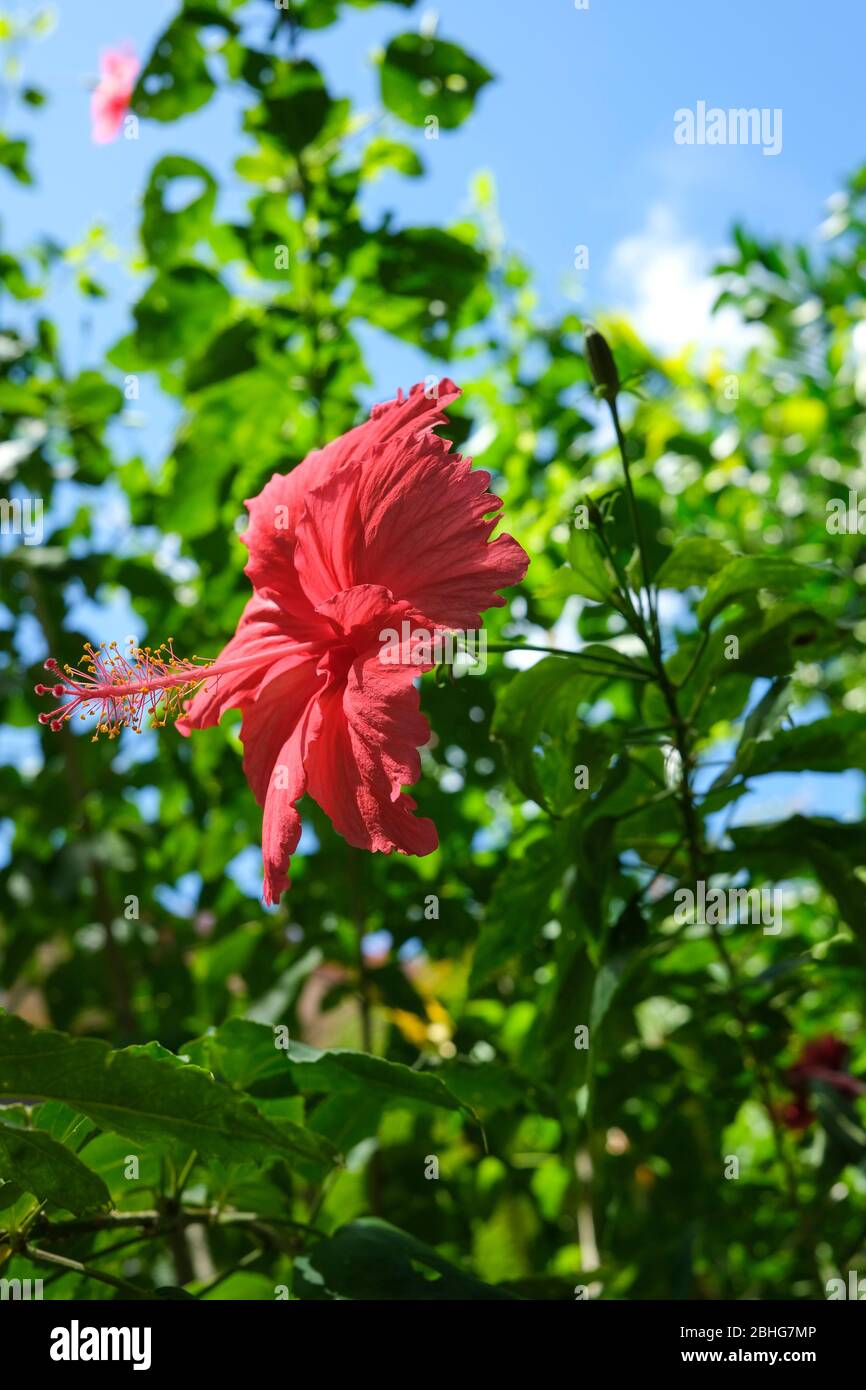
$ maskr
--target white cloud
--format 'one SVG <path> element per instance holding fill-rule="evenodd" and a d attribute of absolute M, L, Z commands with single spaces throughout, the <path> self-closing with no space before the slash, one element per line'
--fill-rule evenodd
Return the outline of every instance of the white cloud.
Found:
<path fill-rule="evenodd" d="M 718 347 L 738 356 L 763 335 L 760 326 L 744 324 L 735 309 L 726 306 L 713 316 L 711 307 L 720 289 L 720 281 L 707 273 L 717 256 L 697 239 L 686 237 L 670 207 L 659 203 L 650 209 L 644 230 L 617 243 L 611 254 L 606 274 L 615 307 L 623 310 L 647 344 L 667 355 L 692 345 L 702 351 Z"/>

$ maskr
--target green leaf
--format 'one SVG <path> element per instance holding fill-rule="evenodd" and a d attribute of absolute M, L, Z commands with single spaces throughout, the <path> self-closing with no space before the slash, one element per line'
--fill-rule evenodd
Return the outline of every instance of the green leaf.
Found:
<path fill-rule="evenodd" d="M 216 200 L 217 188 L 214 178 L 204 166 L 192 159 L 172 155 L 160 159 L 154 166 L 142 200 L 141 236 L 144 247 L 152 263 L 163 266 L 176 259 L 181 252 L 193 249 L 198 241 L 205 236 L 209 228 Z M 177 200 L 178 184 L 186 195 L 183 206 L 172 208 L 171 203 Z"/>
<path fill-rule="evenodd" d="M 32 1101 L 61 1100 L 101 1127 L 142 1143 L 172 1141 L 228 1161 L 260 1160 L 265 1156 L 321 1161 L 330 1157 L 330 1146 L 298 1126 L 276 1129 L 257 1110 L 253 1104 L 214 1081 L 208 1073 L 175 1057 L 170 1061 L 141 1049 L 112 1050 L 108 1044 L 92 1038 L 71 1038 L 61 1033 L 36 1030 L 19 1018 L 0 1013 L 0 1096 L 23 1096 Z"/>
<path fill-rule="evenodd" d="M 866 769 L 866 717 L 863 713 L 846 711 L 800 726 L 777 732 L 773 738 L 751 744 L 741 761 L 741 769 L 747 777 L 776 772 L 839 772 L 851 768 Z"/>
<path fill-rule="evenodd" d="M 419 157 L 412 147 L 404 143 L 383 137 L 379 137 L 371 141 L 364 150 L 361 169 L 363 178 L 372 182 L 387 170 L 393 170 L 409 177 L 419 177 L 423 172 L 423 166 Z"/>
<path fill-rule="evenodd" d="M 463 1109 L 462 1103 L 448 1089 L 439 1076 L 431 1072 L 416 1071 L 409 1067 L 361 1052 L 336 1048 L 322 1051 L 293 1040 L 286 1050 L 295 1083 L 302 1092 L 331 1094 L 340 1093 L 363 1094 L 397 1104 L 417 1104 L 455 1110 Z"/>
<path fill-rule="evenodd" d="M 22 139 L 11 139 L 0 133 L 0 166 L 5 167 L 16 181 L 25 185 L 30 185 L 33 181 L 27 162 L 27 142 Z"/>
<path fill-rule="evenodd" d="M 280 63 L 268 55 L 249 54 L 244 66 L 244 76 L 262 91 L 262 103 L 247 114 L 244 125 L 250 131 L 266 133 L 295 156 L 310 145 L 322 131 L 332 105 L 321 73 L 310 61 L 303 60 L 292 63 Z M 268 74 L 266 81 L 260 81 L 253 65 Z"/>
<path fill-rule="evenodd" d="M 569 537 L 567 550 L 570 569 L 566 572 L 572 592 L 599 602 L 606 602 L 616 587 L 616 577 L 600 549 L 599 545 L 591 531 L 587 529 L 574 528 Z"/>
<path fill-rule="evenodd" d="M 452 352 L 454 331 L 481 321 L 492 305 L 492 297 L 486 281 L 487 255 L 465 238 L 434 227 L 408 227 L 396 233 L 384 230 L 366 238 L 350 258 L 348 268 L 356 283 L 347 311 L 353 317 L 365 317 L 370 323 L 406 340 L 424 346 L 427 351 L 446 358 Z"/>
<path fill-rule="evenodd" d="M 764 734 L 775 728 L 790 704 L 790 681 L 786 676 L 772 681 L 754 708 L 745 719 L 735 756 L 716 778 L 712 784 L 710 793 L 721 791 L 748 765 L 755 742 Z"/>
<path fill-rule="evenodd" d="M 866 885 L 854 870 L 866 862 L 866 837 L 863 824 L 852 825 L 830 819 L 797 815 L 776 824 L 735 827 L 728 832 L 735 848 L 732 858 L 739 869 L 745 861 L 752 872 L 763 872 L 768 878 L 779 880 L 790 879 L 806 867 L 810 868 L 836 902 L 839 911 L 857 940 L 861 953 L 866 954 Z"/>
<path fill-rule="evenodd" d="M 203 352 L 190 363 L 186 373 L 185 386 L 187 391 L 195 392 L 256 367 L 259 359 L 257 349 L 259 325 L 251 319 L 242 319 L 232 324 L 216 335 Z"/>
<path fill-rule="evenodd" d="M 463 1273 L 423 1242 L 382 1220 L 367 1218 L 349 1223 L 295 1261 L 294 1294 L 302 1300 L 364 1299 L 410 1301 L 471 1301 L 509 1299 L 513 1295 Z"/>
<path fill-rule="evenodd" d="M 376 253 L 376 272 L 381 281 L 380 289 L 391 295 L 427 301 L 438 300 L 455 310 L 469 294 L 486 271 L 486 259 L 480 251 L 466 241 L 436 227 L 410 227 L 396 233 L 381 236 L 372 244 Z"/>
<path fill-rule="evenodd" d="M 198 1056 L 235 1087 L 273 1095 L 277 1093 L 274 1083 L 282 1078 L 295 1090 L 308 1094 L 362 1094 L 380 1101 L 399 1103 L 414 1103 L 459 1110 L 462 1104 L 433 1072 L 417 1071 L 401 1064 L 348 1049 L 321 1050 L 290 1040 L 287 1046 L 277 1046 L 273 1029 L 251 1021 L 233 1019 L 187 1047 L 193 1056 Z"/>
<path fill-rule="evenodd" d="M 539 1105 L 540 1099 L 537 1086 L 513 1068 L 495 1063 L 475 1063 L 456 1059 L 445 1064 L 439 1071 L 445 1082 L 464 1104 L 475 1112 L 492 1112 Z"/>
<path fill-rule="evenodd" d="M 324 28 L 332 24 L 338 19 L 341 7 L 346 4 L 358 9 L 365 9 L 379 3 L 379 0 L 293 0 L 291 7 L 286 6 L 278 10 L 278 14 L 286 23 L 291 18 L 300 27 L 313 30 Z M 399 5 L 405 8 L 410 8 L 415 4 L 415 0 L 389 0 L 389 3 Z"/>
<path fill-rule="evenodd" d="M 708 537 L 692 537 L 680 542 L 665 560 L 655 576 L 655 581 L 660 588 L 682 590 L 694 586 L 705 586 L 716 573 L 731 561 L 731 552 L 720 542 Z"/>
<path fill-rule="evenodd" d="M 780 678 L 771 682 L 759 701 L 749 714 L 744 722 L 741 740 L 742 745 L 758 738 L 774 730 L 785 713 L 791 702 L 790 683 L 786 678 Z"/>
<path fill-rule="evenodd" d="M 760 557 L 739 557 L 729 562 L 710 581 L 707 592 L 698 609 L 699 621 L 706 626 L 729 603 L 746 595 L 757 595 L 762 589 L 780 593 L 790 593 L 802 588 L 824 572 L 784 559 L 764 556 Z"/>
<path fill-rule="evenodd" d="M 208 68 L 205 50 L 198 37 L 195 24 L 181 13 L 157 39 L 152 52 L 139 77 L 132 96 L 132 109 L 141 116 L 164 122 L 172 121 L 199 109 L 209 101 L 216 88 Z"/>
<path fill-rule="evenodd" d="M 577 661 L 549 656 L 513 679 L 498 700 L 491 728 L 492 736 L 504 744 L 509 771 L 523 793 L 559 815 L 580 806 L 588 791 L 575 789 L 575 766 L 587 766 L 590 790 L 609 761 L 612 749 L 606 736 L 596 730 L 580 728 L 579 707 L 592 700 L 608 678 L 586 674 L 577 668 Z M 589 654 L 604 652 L 603 647 L 587 647 Z"/>
<path fill-rule="evenodd" d="M 84 371 L 65 386 L 65 406 L 70 428 L 103 426 L 111 416 L 118 414 L 124 407 L 124 395 L 118 387 L 106 381 L 99 372 Z"/>
<path fill-rule="evenodd" d="M 143 365 L 157 365 L 175 361 L 187 355 L 200 344 L 201 340 L 213 332 L 228 310 L 230 299 L 228 292 L 216 276 L 201 266 L 181 265 L 159 273 L 134 308 L 136 330 L 132 345 Z"/>
<path fill-rule="evenodd" d="M 513 847 L 510 859 L 495 881 L 476 942 L 470 981 L 471 988 L 477 988 L 510 962 L 517 961 L 535 944 L 539 932 L 553 915 L 550 904 L 551 896 L 560 886 L 570 860 L 570 841 L 560 826 L 553 826 L 553 833 L 536 830 L 521 848 Z"/>
<path fill-rule="evenodd" d="M 385 51 L 380 70 L 381 93 L 384 106 L 410 125 L 422 127 L 432 115 L 444 129 L 451 129 L 460 125 L 472 112 L 478 92 L 492 79 L 492 74 L 456 44 L 423 35 L 405 33 L 392 40 Z"/>
<path fill-rule="evenodd" d="M 777 602 L 767 609 L 751 608 L 731 621 L 725 632 L 716 634 L 717 654 L 715 669 L 717 677 L 740 674 L 777 678 L 786 676 L 793 672 L 799 663 L 820 661 L 838 648 L 845 634 L 825 617 L 811 608 L 796 604 Z M 725 643 L 729 634 L 738 637 L 739 649 L 736 659 L 726 660 Z"/>
<path fill-rule="evenodd" d="M 107 1209 L 111 1204 L 110 1193 L 101 1178 L 87 1167 L 75 1154 L 43 1131 L 0 1122 L 0 1178 L 9 1181 L 43 1201 L 48 1200 L 76 1215 L 92 1210 Z"/>
<path fill-rule="evenodd" d="M 648 931 L 639 907 L 630 901 L 613 925 L 604 943 L 602 958 L 594 981 L 590 1012 L 590 1032 L 593 1039 L 623 982 L 634 966 L 640 949 L 646 944 Z"/>

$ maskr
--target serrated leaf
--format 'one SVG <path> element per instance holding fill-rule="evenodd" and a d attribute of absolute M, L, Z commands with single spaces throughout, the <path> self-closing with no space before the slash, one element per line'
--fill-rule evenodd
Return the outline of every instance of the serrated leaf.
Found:
<path fill-rule="evenodd" d="M 107 1209 L 111 1204 L 110 1193 L 101 1178 L 87 1167 L 73 1152 L 44 1132 L 0 1121 L 0 1177 L 35 1196 L 41 1201 L 48 1200 L 76 1215 L 92 1210 Z"/>
<path fill-rule="evenodd" d="M 302 1092 L 331 1094 L 349 1092 L 376 1095 L 398 1104 L 412 1103 L 458 1110 L 464 1108 L 439 1077 L 431 1072 L 416 1071 L 402 1064 L 347 1049 L 334 1048 L 322 1051 L 299 1042 L 291 1042 L 286 1050 L 294 1080 Z"/>
<path fill-rule="evenodd" d="M 72 1038 L 60 1033 L 33 1029 L 21 1019 L 0 1013 L 0 1095 L 24 1097 L 31 1101 L 60 1100 L 90 1118 L 100 1127 L 144 1143 L 170 1140 L 229 1161 L 260 1160 L 266 1155 L 323 1162 L 331 1157 L 331 1149 L 322 1140 L 297 1126 L 276 1128 L 259 1113 L 253 1103 L 214 1081 L 208 1073 L 175 1057 L 171 1062 L 142 1048 L 113 1051 L 107 1043 L 91 1038 Z"/>
<path fill-rule="evenodd" d="M 251 1021 L 234 1019 L 188 1047 L 193 1055 L 206 1057 L 215 1070 L 233 1085 L 270 1094 L 277 1094 L 274 1084 L 282 1077 L 293 1090 L 311 1094 L 364 1094 L 369 1097 L 402 1103 L 416 1103 L 460 1110 L 460 1102 L 451 1094 L 438 1076 L 361 1052 L 339 1048 L 320 1050 L 290 1039 L 286 1046 L 278 1046 L 273 1029 Z"/>

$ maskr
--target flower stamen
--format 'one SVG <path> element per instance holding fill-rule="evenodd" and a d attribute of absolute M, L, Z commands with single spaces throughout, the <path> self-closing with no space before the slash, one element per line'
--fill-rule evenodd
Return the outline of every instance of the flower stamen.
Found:
<path fill-rule="evenodd" d="M 63 702 L 50 712 L 38 715 L 39 722 L 58 732 L 76 713 L 81 720 L 96 715 L 93 742 L 102 734 L 113 740 L 124 727 L 139 733 L 146 727 L 161 727 L 181 714 L 185 700 L 194 693 L 210 678 L 213 662 L 177 657 L 170 638 L 156 649 L 138 647 L 131 643 L 124 653 L 115 641 L 95 648 L 89 643 L 85 645 L 80 668 L 66 665 L 61 669 L 55 658 L 48 658 L 44 667 L 56 677 L 54 684 L 37 684 L 34 691 L 39 695 L 50 694 Z"/>

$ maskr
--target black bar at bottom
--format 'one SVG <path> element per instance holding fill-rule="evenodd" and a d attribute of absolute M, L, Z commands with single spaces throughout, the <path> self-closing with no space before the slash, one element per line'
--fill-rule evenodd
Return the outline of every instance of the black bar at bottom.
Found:
<path fill-rule="evenodd" d="M 858 1365 L 864 1341 L 864 1315 L 838 1302 L 645 1302 L 601 1301 L 496 1303 L 487 1315 L 477 1304 L 430 1300 L 408 1317 L 404 1304 L 397 1332 L 388 1303 L 333 1303 L 190 1301 L 0 1301 L 0 1346 L 7 1371 L 14 1352 L 22 1353 L 29 1370 L 62 1381 L 72 1375 L 98 1381 L 103 1371 L 137 1374 L 137 1379 L 180 1369 L 216 1375 L 218 1385 L 230 1374 L 259 1375 L 279 1365 L 290 1375 L 321 1356 L 321 1371 L 334 1375 L 344 1346 L 348 1366 L 357 1373 L 362 1360 L 371 1376 L 387 1365 L 389 1343 L 396 1337 L 396 1348 L 410 1329 L 421 1351 L 425 1336 L 434 1339 L 440 1373 L 453 1356 L 455 1366 L 474 1360 L 488 1372 L 520 1344 L 521 1358 L 551 1368 L 550 1354 L 567 1354 L 575 1371 L 593 1366 L 593 1376 L 630 1370 L 665 1373 L 674 1369 L 700 1375 L 705 1368 L 739 1366 L 773 1372 L 799 1366 L 825 1376 L 837 1367 Z M 353 1334 L 345 1340 L 347 1322 Z"/>

